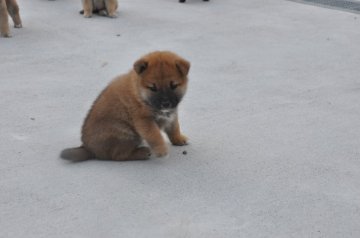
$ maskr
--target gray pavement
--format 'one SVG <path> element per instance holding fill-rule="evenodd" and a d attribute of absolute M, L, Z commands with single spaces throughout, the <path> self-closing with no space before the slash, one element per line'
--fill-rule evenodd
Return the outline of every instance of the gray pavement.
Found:
<path fill-rule="evenodd" d="M 0 237 L 57 237 L 122 237 L 187 237 L 203 238 L 234 237 L 271 237 L 282 238 L 297 237 L 356 238 L 360 236 L 360 15 L 281 0 L 226 0 L 205 2 L 198 0 L 187 0 L 185 5 L 173 0 L 119 0 L 119 18 L 111 19 L 97 16 L 85 20 L 78 12 L 81 8 L 80 1 L 66 0 L 19 0 L 24 29 L 12 29 L 13 39 L 0 38 L 0 109 L 0 149 L 1 153 L 0 176 Z M 69 163 L 58 158 L 59 150 L 80 144 L 80 129 L 83 119 L 93 100 L 112 78 L 129 70 L 136 59 L 151 51 L 164 49 L 174 51 L 192 62 L 188 94 L 180 107 L 180 120 L 184 132 L 190 139 L 191 144 L 185 147 L 170 147 L 170 156 L 139 162 L 115 162 L 91 161 L 80 163 Z"/>

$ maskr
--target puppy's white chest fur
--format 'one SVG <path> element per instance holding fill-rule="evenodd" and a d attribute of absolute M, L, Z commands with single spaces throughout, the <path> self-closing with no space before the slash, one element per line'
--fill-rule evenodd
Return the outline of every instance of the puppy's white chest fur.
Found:
<path fill-rule="evenodd" d="M 155 119 L 157 123 L 158 123 L 161 128 L 165 128 L 171 125 L 175 119 L 176 117 L 176 113 L 175 111 L 167 110 L 161 110 L 155 115 Z"/>

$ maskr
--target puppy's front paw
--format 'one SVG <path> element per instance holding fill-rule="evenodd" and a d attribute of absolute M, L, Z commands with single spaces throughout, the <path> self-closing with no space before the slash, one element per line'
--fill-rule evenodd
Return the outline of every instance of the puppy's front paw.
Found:
<path fill-rule="evenodd" d="M 167 155 L 168 154 L 168 150 L 166 145 L 160 145 L 162 146 L 157 146 L 153 148 L 153 151 L 156 157 L 163 157 Z"/>
<path fill-rule="evenodd" d="M 117 15 L 115 14 L 109 14 L 108 17 L 111 18 L 117 18 Z"/>
<path fill-rule="evenodd" d="M 16 24 L 15 23 L 14 28 L 22 28 L 22 24 L 20 23 L 21 24 Z"/>
<path fill-rule="evenodd" d="M 90 12 L 84 11 L 84 17 L 87 18 L 91 18 L 92 17 L 92 13 Z"/>
<path fill-rule="evenodd" d="M 1 33 L 1 36 L 7 38 L 8 38 L 12 37 L 10 33 L 8 32 L 5 32 Z"/>
<path fill-rule="evenodd" d="M 188 138 L 187 137 L 183 135 L 179 135 L 179 136 L 174 137 L 170 139 L 172 144 L 178 146 L 180 146 L 187 145 L 188 141 Z"/>

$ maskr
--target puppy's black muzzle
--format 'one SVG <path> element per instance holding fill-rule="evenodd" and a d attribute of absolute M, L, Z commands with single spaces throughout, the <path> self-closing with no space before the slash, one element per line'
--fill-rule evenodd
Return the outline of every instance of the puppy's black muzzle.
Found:
<path fill-rule="evenodd" d="M 163 110 L 172 109 L 176 108 L 178 104 L 180 101 L 180 97 L 179 97 L 172 91 L 159 91 L 150 98 L 150 104 L 155 108 L 159 110 Z"/>

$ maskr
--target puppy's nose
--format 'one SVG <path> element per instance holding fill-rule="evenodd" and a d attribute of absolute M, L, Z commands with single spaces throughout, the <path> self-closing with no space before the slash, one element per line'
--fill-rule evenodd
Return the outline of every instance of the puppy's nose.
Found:
<path fill-rule="evenodd" d="M 161 103 L 161 107 L 164 108 L 169 108 L 171 105 L 170 101 L 164 101 Z"/>

